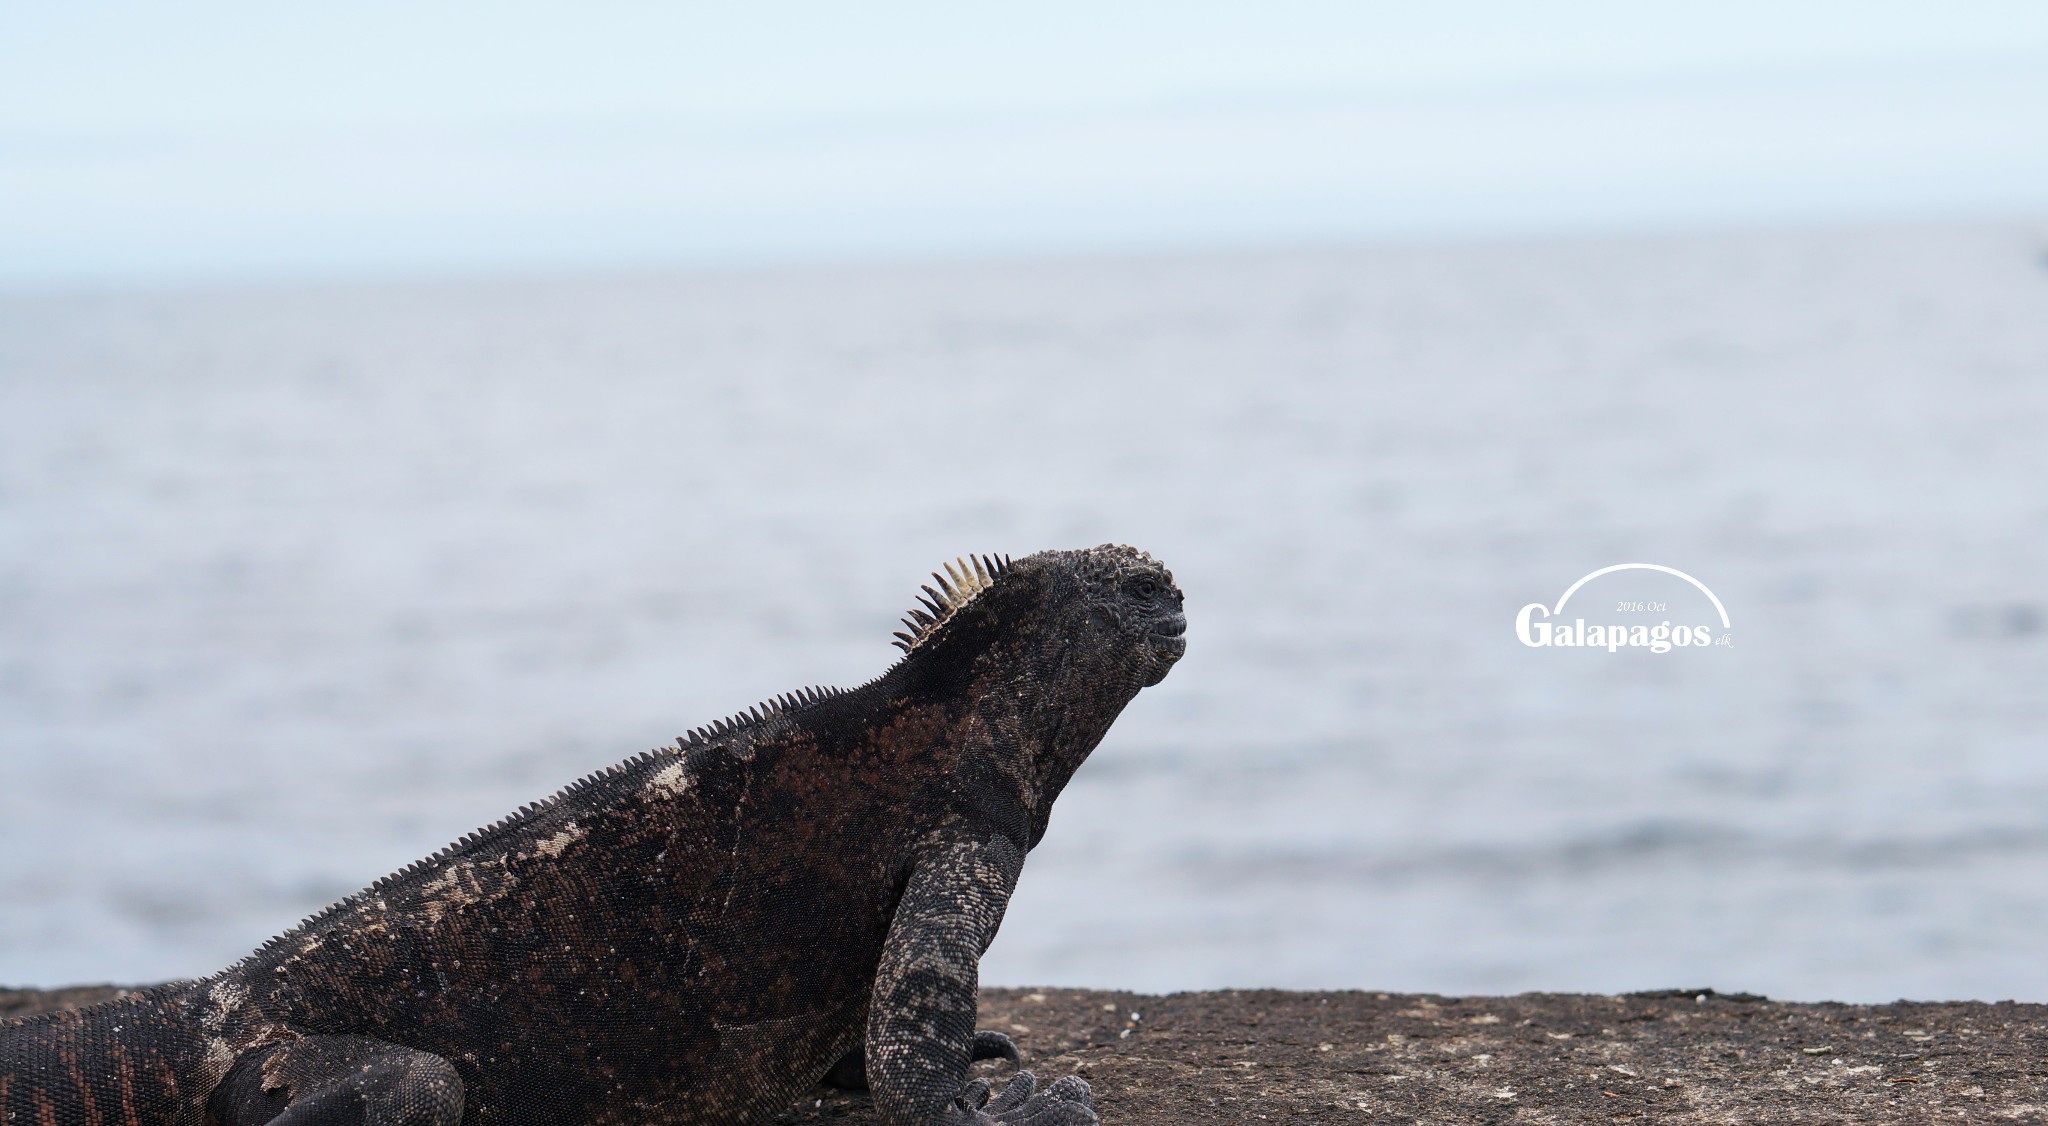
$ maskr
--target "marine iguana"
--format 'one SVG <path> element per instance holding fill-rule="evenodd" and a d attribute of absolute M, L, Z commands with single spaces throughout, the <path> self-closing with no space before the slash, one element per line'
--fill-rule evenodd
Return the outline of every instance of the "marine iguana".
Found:
<path fill-rule="evenodd" d="M 0 1023 L 0 1101 L 5 1126 L 532 1126 L 762 1122 L 824 1077 L 870 1088 L 882 1120 L 892 1126 L 1083 1126 L 1097 1121 L 1086 1082 L 1071 1076 L 1042 1088 L 1023 1070 L 996 1096 L 970 1060 L 1017 1053 L 1001 1034 L 975 1031 L 977 966 L 1059 792 L 1138 691 L 1161 681 L 1185 650 L 1183 598 L 1166 568 L 1135 548 L 1109 545 L 1011 559 L 983 556 L 948 565 L 896 635 L 904 657 L 864 687 L 792 692 L 588 777 L 327 908 L 221 973 L 85 1008 Z"/>

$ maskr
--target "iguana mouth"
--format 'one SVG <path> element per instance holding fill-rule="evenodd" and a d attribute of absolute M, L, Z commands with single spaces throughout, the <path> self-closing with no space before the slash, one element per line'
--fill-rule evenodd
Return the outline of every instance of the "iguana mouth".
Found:
<path fill-rule="evenodd" d="M 1184 615 L 1177 614 L 1156 626 L 1148 635 L 1148 641 L 1154 651 L 1175 661 L 1186 651 L 1186 620 Z"/>

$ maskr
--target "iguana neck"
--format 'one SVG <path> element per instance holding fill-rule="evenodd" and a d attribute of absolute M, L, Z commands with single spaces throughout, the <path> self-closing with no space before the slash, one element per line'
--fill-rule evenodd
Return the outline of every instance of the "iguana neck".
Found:
<path fill-rule="evenodd" d="M 1124 686 L 1117 679 L 1087 676 L 1073 638 L 1029 632 L 1004 638 L 978 638 L 964 630 L 954 643 L 920 647 L 887 678 L 901 680 L 895 697 L 908 708 L 937 707 L 950 717 L 959 765 L 947 784 L 966 792 L 969 802 L 1011 814 L 1000 820 L 1018 820 L 1024 848 L 1033 847 L 1043 834 L 1055 799 L 1106 733 L 1117 715 L 1136 693 L 1136 685 Z"/>

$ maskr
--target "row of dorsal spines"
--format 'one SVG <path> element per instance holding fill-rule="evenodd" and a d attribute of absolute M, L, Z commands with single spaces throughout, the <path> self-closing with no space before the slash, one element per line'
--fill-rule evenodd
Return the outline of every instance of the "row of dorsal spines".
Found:
<path fill-rule="evenodd" d="M 640 753 L 620 763 L 612 764 L 570 784 L 543 801 L 527 803 L 508 816 L 460 837 L 457 841 L 376 881 L 367 891 L 383 892 L 410 876 L 440 866 L 452 856 L 488 836 L 527 819 L 561 800 L 633 771 L 674 752 L 666 747 Z M 692 730 L 677 739 L 677 750 L 764 721 L 784 712 L 837 695 L 842 690 L 824 686 L 811 686 L 791 692 L 783 693 L 734 716 Z"/>
<path fill-rule="evenodd" d="M 570 784 L 543 801 L 525 803 L 510 814 L 481 828 L 466 833 L 450 844 L 421 859 L 410 862 L 394 872 L 375 881 L 367 888 L 323 909 L 315 917 L 341 905 L 373 900 L 409 877 L 437 868 L 465 849 L 515 824 L 528 820 L 561 800 L 621 771 L 626 764 L 616 764 Z M 279 935 L 249 957 L 254 959 L 283 939 Z"/>
<path fill-rule="evenodd" d="M 526 803 L 510 814 L 481 828 L 464 834 L 452 843 L 373 882 L 369 887 L 321 910 L 315 918 L 339 907 L 382 895 L 410 877 L 438 868 L 451 858 L 489 836 L 528 819 L 563 800 L 600 785 L 613 778 L 632 773 L 673 752 L 668 747 L 646 751 L 574 781 L 543 801 Z M 754 723 L 761 722 L 785 711 L 838 694 L 842 690 L 821 686 L 812 686 L 777 696 L 733 717 L 696 729 L 678 739 L 678 748 Z M 284 935 L 275 936 L 241 961 L 247 963 L 261 957 L 283 942 Z"/>
<path fill-rule="evenodd" d="M 920 589 L 925 593 L 918 599 L 921 608 L 913 608 L 902 621 L 907 630 L 895 632 L 893 644 L 907 654 L 929 637 L 957 611 L 975 599 L 1009 568 L 1011 561 L 1007 555 L 965 556 L 944 565 L 944 574 L 933 572 L 933 578 L 939 586 L 923 585 Z"/>
<path fill-rule="evenodd" d="M 690 730 L 677 738 L 677 747 L 681 748 L 720 737 L 742 728 L 762 723 L 784 712 L 837 695 L 841 690 L 822 686 L 812 686 L 781 694 L 734 715 Z"/>

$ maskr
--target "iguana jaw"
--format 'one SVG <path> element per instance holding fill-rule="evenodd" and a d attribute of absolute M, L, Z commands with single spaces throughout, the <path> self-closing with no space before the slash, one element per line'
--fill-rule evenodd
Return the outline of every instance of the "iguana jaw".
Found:
<path fill-rule="evenodd" d="M 1145 640 L 1157 664 L 1156 672 L 1147 679 L 1145 686 L 1150 687 L 1160 682 L 1171 668 L 1185 653 L 1187 648 L 1185 614 L 1177 614 L 1150 631 Z"/>

